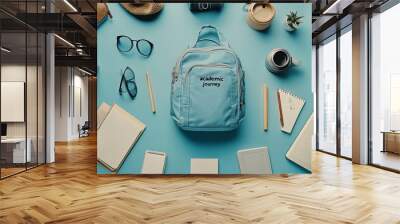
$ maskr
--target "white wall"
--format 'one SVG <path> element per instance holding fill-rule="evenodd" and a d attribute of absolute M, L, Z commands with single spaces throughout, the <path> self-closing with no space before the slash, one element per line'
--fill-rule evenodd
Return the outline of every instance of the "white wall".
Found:
<path fill-rule="evenodd" d="M 55 107 L 55 141 L 70 141 L 79 137 L 78 128 L 78 124 L 83 125 L 88 119 L 88 77 L 84 76 L 84 74 L 75 68 L 69 67 L 56 67 L 56 76 Z M 81 114 L 78 106 L 78 105 L 81 105 Z M 78 97 L 80 93 L 81 97 Z"/>
<path fill-rule="evenodd" d="M 68 105 L 69 96 L 68 96 L 70 80 L 69 73 L 69 68 L 65 67 L 56 67 L 55 70 L 55 128 L 55 141 L 68 141 L 69 137 L 68 135 L 69 131 L 68 116 L 69 118 L 69 103 Z"/>
<path fill-rule="evenodd" d="M 74 90 L 73 94 L 74 94 L 75 105 L 73 109 L 75 110 L 75 114 L 73 112 L 72 127 L 71 133 L 74 139 L 79 137 L 78 128 L 77 130 L 78 124 L 83 125 L 85 121 L 88 121 L 88 78 L 86 77 L 81 76 L 80 72 L 79 75 L 74 74 Z M 79 104 L 78 100 L 82 101 Z M 78 92 L 79 90 L 81 92 L 79 93 Z M 80 98 L 79 96 L 78 94 L 80 94 Z M 78 107 L 81 106 L 81 108 Z M 75 72 L 77 71 L 76 69 Z"/>
<path fill-rule="evenodd" d="M 25 82 L 26 68 L 24 63 L 24 65 L 14 64 L 11 64 L 7 65 L 2 65 L 1 68 L 1 81 L 12 81 Z M 14 122 L 12 123 L 7 123 L 7 137 L 25 137 L 25 122 Z M 28 67 L 28 71 L 32 69 L 32 67 Z M 3 111 L 6 108 L 2 108 Z"/>
<path fill-rule="evenodd" d="M 24 63 L 24 65 L 20 64 L 9 64 L 7 65 L 2 65 L 1 68 L 1 81 L 4 82 L 14 82 L 14 81 L 27 83 L 26 82 L 26 78 L 25 80 L 26 72 L 26 68 Z M 7 138 L 25 138 L 26 128 L 26 123 L 25 121 L 23 122 L 5 122 L 7 125 Z M 7 108 L 2 107 L 1 109 L 2 111 L 7 110 L 9 109 Z M 23 109 L 25 114 L 25 104 Z M 2 96 L 2 98 L 3 98 L 8 96 Z M 28 138 L 31 136 L 27 136 Z"/>
<path fill-rule="evenodd" d="M 36 76 L 36 66 L 29 66 L 25 67 L 25 65 L 15 64 L 5 64 L 7 65 L 2 65 L 1 70 L 1 76 L 2 74 L 1 81 L 4 82 L 15 82 L 13 81 L 22 82 L 26 82 L 25 78 L 27 72 L 28 76 L 27 99 L 27 106 L 32 108 L 27 108 L 28 132 L 28 138 L 30 134 L 34 132 L 36 138 L 36 125 L 37 115 L 32 111 L 36 112 L 37 103 L 36 92 L 36 81 L 30 75 Z M 25 122 L 8 122 L 7 129 L 7 133 L 8 137 L 25 137 Z M 31 126 L 34 131 L 30 131 Z M 7 108 L 2 108 L 3 110 Z M 31 87 L 34 86 L 34 88 Z"/>
<path fill-rule="evenodd" d="M 44 85 L 43 81 L 44 75 L 41 67 L 33 66 L 22 64 L 15 63 L 11 64 L 5 64 L 1 66 L 2 82 L 26 82 L 26 107 L 21 108 L 26 112 L 27 120 L 23 122 L 7 122 L 7 137 L 12 138 L 23 138 L 27 136 L 31 143 L 30 147 L 32 152 L 32 161 L 36 163 L 36 158 L 39 158 L 39 164 L 44 162 L 44 150 L 45 145 L 44 138 L 45 133 L 44 128 L 45 123 L 44 116 L 44 91 L 43 87 Z M 3 110 L 7 110 L 9 108 L 0 108 Z M 37 157 L 37 152 L 40 155 Z M 6 95 L 1 97 L 7 97 Z"/>

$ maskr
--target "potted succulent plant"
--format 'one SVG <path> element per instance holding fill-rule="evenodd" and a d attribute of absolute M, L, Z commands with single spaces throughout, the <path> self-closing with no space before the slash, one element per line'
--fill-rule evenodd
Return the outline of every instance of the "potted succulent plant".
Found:
<path fill-rule="evenodd" d="M 285 21 L 284 22 L 286 30 L 290 32 L 297 30 L 302 22 L 302 18 L 305 16 L 298 16 L 297 10 L 296 12 L 290 11 L 290 13 L 286 15 Z"/>

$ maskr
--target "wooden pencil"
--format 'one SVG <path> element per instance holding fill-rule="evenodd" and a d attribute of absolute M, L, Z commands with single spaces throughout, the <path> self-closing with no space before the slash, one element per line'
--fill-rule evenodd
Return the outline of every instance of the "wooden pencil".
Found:
<path fill-rule="evenodd" d="M 268 129 L 268 88 L 266 84 L 264 84 L 263 87 L 263 110 L 264 126 L 264 131 L 267 131 Z"/>
<path fill-rule="evenodd" d="M 147 71 L 146 76 L 146 80 L 148 88 L 148 92 L 150 100 L 151 106 L 151 111 L 154 113 L 156 113 L 156 106 L 155 99 L 152 87 L 152 85 L 149 73 Z"/>
<path fill-rule="evenodd" d="M 278 105 L 280 119 L 281 127 L 284 127 L 284 122 L 283 118 L 282 107 L 280 95 L 279 90 L 277 91 Z"/>

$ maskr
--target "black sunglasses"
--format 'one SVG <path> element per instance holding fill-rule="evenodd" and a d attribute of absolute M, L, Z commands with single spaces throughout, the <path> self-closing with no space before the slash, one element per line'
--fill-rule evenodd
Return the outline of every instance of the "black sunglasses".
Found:
<path fill-rule="evenodd" d="M 147 57 L 151 55 L 153 48 L 154 44 L 149 41 L 145 39 L 134 40 L 127 36 L 122 35 L 118 35 L 120 36 L 117 36 L 117 47 L 120 52 L 127 52 L 131 51 L 134 46 L 135 45 L 138 52 L 143 56 Z"/>
<path fill-rule="evenodd" d="M 121 95 L 125 92 L 127 92 L 133 101 L 134 100 L 137 94 L 137 87 L 135 79 L 135 74 L 133 70 L 128 66 L 127 66 L 122 74 L 122 75 L 119 87 L 119 94 Z M 124 84 L 126 91 L 125 91 L 124 92 L 123 84 Z"/>

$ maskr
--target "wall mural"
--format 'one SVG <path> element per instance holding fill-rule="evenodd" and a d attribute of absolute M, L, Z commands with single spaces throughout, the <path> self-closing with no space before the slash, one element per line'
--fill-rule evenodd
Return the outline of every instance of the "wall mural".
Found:
<path fill-rule="evenodd" d="M 311 173 L 311 155 L 313 128 L 313 97 L 311 83 L 311 4 L 213 3 L 147 3 L 143 4 L 121 3 L 98 3 L 98 10 L 98 75 L 97 172 L 103 174 L 260 174 Z"/>

